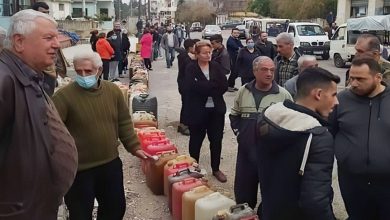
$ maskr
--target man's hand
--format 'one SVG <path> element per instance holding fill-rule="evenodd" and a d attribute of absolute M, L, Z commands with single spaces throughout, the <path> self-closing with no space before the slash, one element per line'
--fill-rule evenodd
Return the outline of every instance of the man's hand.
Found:
<path fill-rule="evenodd" d="M 137 150 L 134 155 L 135 156 L 139 158 L 145 160 L 149 158 L 145 155 L 145 154 L 143 150 Z"/>

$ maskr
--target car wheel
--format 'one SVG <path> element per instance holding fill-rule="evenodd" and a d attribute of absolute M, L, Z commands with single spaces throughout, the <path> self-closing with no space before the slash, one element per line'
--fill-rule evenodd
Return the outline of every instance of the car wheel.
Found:
<path fill-rule="evenodd" d="M 324 60 L 328 60 L 330 57 L 329 53 L 326 53 L 322 55 L 322 59 Z"/>
<path fill-rule="evenodd" d="M 341 54 L 335 54 L 334 57 L 334 65 L 339 68 L 341 68 L 345 66 L 345 62 L 340 55 Z"/>

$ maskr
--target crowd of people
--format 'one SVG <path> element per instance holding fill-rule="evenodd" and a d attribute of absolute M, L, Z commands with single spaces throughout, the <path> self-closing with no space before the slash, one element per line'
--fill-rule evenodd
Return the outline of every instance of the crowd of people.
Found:
<path fill-rule="evenodd" d="M 337 95 L 337 84 L 341 82 L 339 77 L 318 66 L 316 57 L 296 53 L 292 36 L 284 32 L 276 37 L 276 49 L 267 40 L 267 33 L 258 32 L 258 40 L 248 38 L 245 47 L 238 38 L 239 31 L 233 28 L 225 48 L 221 34 L 212 36 L 209 41 L 186 38 L 180 26 L 174 30 L 169 25 L 163 34 L 156 33 L 158 27 L 146 27 L 140 37 L 141 52 L 146 68 L 152 69 L 151 63 L 161 46 L 165 51 L 167 68 L 173 65 L 176 50 L 179 70 L 177 81 L 182 103 L 178 131 L 189 136 L 189 155 L 199 162 L 200 151 L 206 134 L 209 140 L 212 175 L 220 182 L 226 182 L 228 177 L 220 168 L 226 111 L 230 109 L 229 120 L 238 145 L 234 185 L 236 203 L 248 203 L 251 208 L 257 208 L 261 220 L 305 219 L 334 220 L 333 208 L 332 172 L 336 156 L 340 190 L 350 220 L 370 219 L 375 220 L 387 219 L 390 200 L 387 193 L 390 182 L 390 152 L 388 148 L 390 141 L 387 131 L 390 126 L 390 119 L 387 113 L 390 108 L 390 91 L 387 86 L 390 69 L 389 63 L 380 57 L 380 43 L 377 37 L 366 33 L 359 37 L 355 46 L 357 52 L 348 71 L 347 88 Z M 125 61 L 130 47 L 127 32 L 121 29 L 119 22 L 115 22 L 113 30 L 107 33 L 92 32 L 91 46 L 97 52 L 83 51 L 74 56 L 74 67 L 77 74 L 74 82 L 51 95 L 52 80 L 64 72 L 56 21 L 48 14 L 48 4 L 37 3 L 35 8 L 20 11 L 13 15 L 4 47 L 0 54 L 0 163 L 0 219 L 56 219 L 59 205 L 64 197 L 71 219 L 91 219 L 95 197 L 99 204 L 97 219 L 123 219 L 126 207 L 123 183 L 122 163 L 118 151 L 119 140 L 130 154 L 144 160 L 148 158 L 140 148 L 129 111 L 119 88 L 109 81 L 121 76 L 127 65 Z M 225 92 L 237 92 L 232 106 L 227 106 L 224 99 Z M 241 87 L 235 88 L 236 77 L 241 77 Z M 261 199 L 257 198 L 260 186 Z"/>

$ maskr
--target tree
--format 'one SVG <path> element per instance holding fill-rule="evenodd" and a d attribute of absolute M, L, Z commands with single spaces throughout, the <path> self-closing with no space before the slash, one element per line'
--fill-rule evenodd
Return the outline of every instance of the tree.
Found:
<path fill-rule="evenodd" d="M 175 18 L 176 21 L 182 23 L 190 23 L 198 21 L 202 23 L 203 25 L 213 23 L 215 18 L 214 12 L 210 10 L 209 6 L 207 3 L 203 2 L 199 3 L 200 2 L 184 2 L 184 3 L 178 6 L 177 9 L 176 13 Z"/>
<path fill-rule="evenodd" d="M 265 17 L 272 17 L 272 15 L 270 5 L 270 0 L 253 0 L 249 3 L 248 7 L 249 11 L 254 12 Z"/>

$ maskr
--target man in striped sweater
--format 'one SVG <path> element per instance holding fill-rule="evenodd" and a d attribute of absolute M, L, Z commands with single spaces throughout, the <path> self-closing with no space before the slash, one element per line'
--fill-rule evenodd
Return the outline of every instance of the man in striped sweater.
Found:
<path fill-rule="evenodd" d="M 77 73 L 75 81 L 57 92 L 53 97 L 53 101 L 64 123 L 75 140 L 79 158 L 78 171 L 74 183 L 65 197 L 65 202 L 69 209 L 71 219 L 92 219 L 92 213 L 95 197 L 99 204 L 98 219 L 118 220 L 123 218 L 126 206 L 124 193 L 122 164 L 118 151 L 119 139 L 126 150 L 135 156 L 143 159 L 147 158 L 140 147 L 127 106 L 119 88 L 111 82 L 98 79 L 102 72 L 102 62 L 99 55 L 95 52 L 86 51 L 74 56 L 74 66 Z"/>

